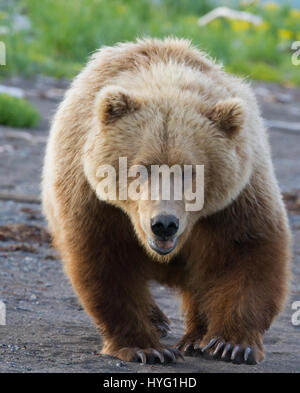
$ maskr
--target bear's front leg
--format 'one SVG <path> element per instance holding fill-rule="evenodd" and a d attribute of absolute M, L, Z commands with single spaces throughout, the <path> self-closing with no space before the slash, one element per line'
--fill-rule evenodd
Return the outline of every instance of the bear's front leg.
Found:
<path fill-rule="evenodd" d="M 222 245 L 222 249 L 216 248 L 202 266 L 203 273 L 200 280 L 192 280 L 190 296 L 194 298 L 194 302 L 198 301 L 199 307 L 195 312 L 194 323 L 202 314 L 206 316 L 207 330 L 204 335 L 200 321 L 198 328 L 193 322 L 193 328 L 183 338 L 179 343 L 179 348 L 184 350 L 186 355 L 207 355 L 211 358 L 237 363 L 254 364 L 258 363 L 264 359 L 263 341 L 262 340 L 264 332 L 268 329 L 273 319 L 281 309 L 285 299 L 288 275 L 287 263 L 289 258 L 287 244 L 274 235 L 272 241 L 265 239 L 250 240 L 242 243 L 231 244 L 229 249 Z"/>
<path fill-rule="evenodd" d="M 69 250 L 66 262 L 66 270 L 77 293 L 83 305 L 103 334 L 104 343 L 102 353 L 111 355 L 126 361 L 135 361 L 145 363 L 161 363 L 176 362 L 177 358 L 183 356 L 177 349 L 164 347 L 159 341 L 161 333 L 153 320 L 153 300 L 147 288 L 146 269 L 139 258 L 135 259 L 135 252 L 131 249 L 128 256 L 127 251 L 130 247 L 129 243 L 123 248 L 121 244 L 114 248 L 106 244 L 95 248 L 90 247 L 74 252 Z M 158 307 L 154 315 L 161 321 L 163 314 L 158 314 Z M 94 250 L 93 254 L 88 250 Z"/>

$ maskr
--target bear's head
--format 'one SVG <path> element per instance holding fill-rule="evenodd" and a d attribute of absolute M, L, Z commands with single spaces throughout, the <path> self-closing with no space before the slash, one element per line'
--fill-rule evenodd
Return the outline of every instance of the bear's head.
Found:
<path fill-rule="evenodd" d="M 93 131 L 89 135 L 85 150 L 84 161 L 84 171 L 98 198 L 121 208 L 129 217 L 139 239 L 151 256 L 161 261 L 168 261 L 179 251 L 191 233 L 197 221 L 226 207 L 235 199 L 248 182 L 251 172 L 251 155 L 244 102 L 240 98 L 231 97 L 213 101 L 206 100 L 195 92 L 187 90 L 179 91 L 170 89 L 163 94 L 152 95 L 144 91 L 128 90 L 118 86 L 107 86 L 101 90 L 96 100 Z"/>

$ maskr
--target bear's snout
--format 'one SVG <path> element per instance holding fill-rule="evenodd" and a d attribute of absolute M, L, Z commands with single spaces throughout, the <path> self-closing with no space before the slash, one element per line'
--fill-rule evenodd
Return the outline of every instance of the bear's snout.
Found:
<path fill-rule="evenodd" d="M 148 237 L 148 242 L 150 247 L 160 255 L 164 255 L 168 254 L 175 249 L 177 244 L 178 238 L 175 236 L 178 230 L 179 226 L 179 219 L 173 215 L 162 215 L 160 214 L 150 219 L 150 224 L 151 230 L 154 237 Z"/>
<path fill-rule="evenodd" d="M 166 240 L 175 235 L 178 230 L 179 224 L 179 219 L 173 215 L 158 215 L 153 218 L 151 218 L 151 229 L 154 235 L 162 239 L 162 240 Z"/>

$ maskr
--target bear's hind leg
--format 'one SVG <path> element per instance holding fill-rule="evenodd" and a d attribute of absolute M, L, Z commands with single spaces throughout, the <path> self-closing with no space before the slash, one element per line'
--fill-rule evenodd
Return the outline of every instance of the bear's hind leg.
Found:
<path fill-rule="evenodd" d="M 203 338 L 207 330 L 207 323 L 205 315 L 201 311 L 199 301 L 191 292 L 186 289 L 182 293 L 182 307 L 185 318 L 186 329 L 185 334 L 176 345 L 176 348 L 182 351 L 186 355 L 196 354 L 201 355 L 200 347 L 197 348 L 196 343 Z"/>
<path fill-rule="evenodd" d="M 167 316 L 163 313 L 153 299 L 153 303 L 151 304 L 150 311 L 150 319 L 153 324 L 159 333 L 161 337 L 165 337 L 171 329 L 170 326 L 170 321 Z"/>

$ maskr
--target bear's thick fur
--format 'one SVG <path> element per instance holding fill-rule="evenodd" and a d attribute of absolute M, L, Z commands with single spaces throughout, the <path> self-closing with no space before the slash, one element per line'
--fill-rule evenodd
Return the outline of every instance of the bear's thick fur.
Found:
<path fill-rule="evenodd" d="M 285 210 L 273 171 L 267 137 L 253 93 L 246 83 L 230 75 L 185 40 L 171 39 L 147 39 L 100 49 L 74 80 L 55 116 L 47 148 L 43 176 L 43 204 L 55 245 L 60 252 L 72 284 L 84 307 L 104 336 L 103 352 L 127 361 L 172 361 L 181 355 L 180 350 L 186 354 L 195 355 L 205 352 L 214 357 L 239 363 L 253 364 L 264 359 L 262 336 L 282 307 L 286 296 L 289 273 L 289 231 Z M 119 200 L 104 202 L 98 186 L 97 168 L 108 163 L 117 169 L 119 157 L 126 157 L 129 165 L 168 165 L 203 164 L 205 173 L 204 205 L 202 210 L 195 212 L 184 211 L 182 201 Z M 178 290 L 182 296 L 187 331 L 175 348 L 165 348 L 159 340 L 168 327 L 168 319 L 154 302 L 147 285 L 152 279 Z M 153 235 L 153 217 L 176 217 L 177 237 L 170 240 Z"/>

